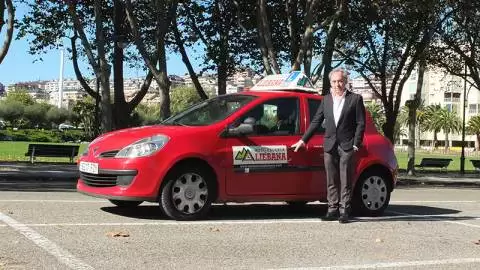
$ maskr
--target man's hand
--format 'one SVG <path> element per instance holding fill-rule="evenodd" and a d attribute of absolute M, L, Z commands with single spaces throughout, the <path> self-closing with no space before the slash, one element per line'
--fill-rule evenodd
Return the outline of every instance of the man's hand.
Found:
<path fill-rule="evenodd" d="M 354 145 L 353 148 L 354 152 L 357 152 L 359 150 L 357 146 Z"/>
<path fill-rule="evenodd" d="M 292 145 L 291 144 L 291 148 L 295 149 L 292 151 L 297 152 L 300 148 L 305 147 L 305 143 L 301 140 L 299 140 L 299 141 Z"/>

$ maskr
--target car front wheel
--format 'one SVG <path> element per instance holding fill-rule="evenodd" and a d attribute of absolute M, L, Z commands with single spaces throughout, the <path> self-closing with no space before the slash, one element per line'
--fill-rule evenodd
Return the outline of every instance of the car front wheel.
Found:
<path fill-rule="evenodd" d="M 214 190 L 214 181 L 212 175 L 202 167 L 183 166 L 180 168 L 176 169 L 166 177 L 165 181 L 166 181 L 160 193 L 159 203 L 162 210 L 166 215 L 175 220 L 195 220 L 203 218 L 207 214 L 210 209 L 213 198 Z"/>
<path fill-rule="evenodd" d="M 389 203 L 391 190 L 387 179 L 383 173 L 377 173 L 373 172 L 368 172 L 358 181 L 360 181 L 356 186 L 354 193 L 354 199 L 352 205 L 353 209 L 356 214 L 367 216 L 378 216 L 382 215 L 384 211 L 387 207 Z"/>

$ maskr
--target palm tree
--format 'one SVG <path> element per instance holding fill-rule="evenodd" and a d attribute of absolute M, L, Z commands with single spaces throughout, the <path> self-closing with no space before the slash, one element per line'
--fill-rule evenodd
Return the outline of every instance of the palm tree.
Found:
<path fill-rule="evenodd" d="M 437 118 L 438 119 L 440 128 L 442 129 L 445 134 L 445 151 L 449 150 L 448 149 L 449 135 L 451 133 L 459 133 L 462 127 L 461 121 L 455 111 L 451 111 L 444 108 L 440 112 Z"/>
<path fill-rule="evenodd" d="M 480 115 L 476 115 L 476 116 L 471 117 L 468 123 L 468 133 L 471 134 L 476 135 L 477 144 L 478 146 L 476 150 L 479 151 L 480 149 Z"/>
<path fill-rule="evenodd" d="M 372 102 L 365 105 L 366 109 L 370 114 L 373 121 L 376 127 L 379 132 L 383 133 L 383 131 L 382 127 L 386 120 L 383 107 L 380 103 L 376 103 Z"/>
<path fill-rule="evenodd" d="M 434 135 L 432 147 L 436 150 L 438 138 L 437 140 L 437 135 L 440 131 L 441 130 L 440 121 L 438 118 L 440 113 L 443 109 L 440 105 L 436 104 L 437 105 L 430 105 L 426 107 L 425 108 L 423 115 L 422 128 L 423 131 L 432 131 Z"/>
<path fill-rule="evenodd" d="M 394 135 L 395 141 L 399 141 L 401 136 L 408 136 L 405 127 L 409 125 L 408 108 L 404 105 L 401 109 L 397 118 L 397 121 L 395 125 L 394 131 Z"/>

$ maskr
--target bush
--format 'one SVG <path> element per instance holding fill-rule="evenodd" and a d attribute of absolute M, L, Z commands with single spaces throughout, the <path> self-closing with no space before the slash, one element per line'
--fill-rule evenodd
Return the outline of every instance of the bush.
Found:
<path fill-rule="evenodd" d="M 85 132 L 81 130 L 70 130 L 62 132 L 55 130 L 47 130 L 31 129 L 15 130 L 9 129 L 0 131 L 0 140 L 24 141 L 37 142 L 52 142 L 56 143 L 63 142 L 70 142 L 85 141 L 86 139 Z"/>

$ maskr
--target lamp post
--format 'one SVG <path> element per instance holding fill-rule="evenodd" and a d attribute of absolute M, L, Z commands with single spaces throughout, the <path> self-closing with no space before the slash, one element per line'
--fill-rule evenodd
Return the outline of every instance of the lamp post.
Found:
<path fill-rule="evenodd" d="M 465 173 L 465 136 L 466 122 L 466 114 L 467 98 L 469 94 L 471 87 L 470 87 L 467 92 L 467 82 L 466 78 L 467 74 L 467 67 L 465 64 L 465 70 L 463 98 L 463 108 L 462 129 L 462 143 L 461 147 L 460 168 L 460 173 L 463 174 Z"/>

